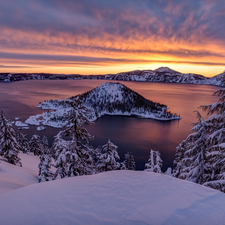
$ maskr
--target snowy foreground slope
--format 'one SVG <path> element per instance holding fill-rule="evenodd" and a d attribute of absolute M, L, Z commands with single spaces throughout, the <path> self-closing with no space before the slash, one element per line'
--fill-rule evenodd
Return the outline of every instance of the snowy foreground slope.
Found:
<path fill-rule="evenodd" d="M 220 225 L 225 223 L 225 195 L 215 190 L 168 176 L 149 172 L 137 171 L 114 171 L 110 172 L 106 172 L 95 175 L 75 177 L 31 185 L 0 195 L 1 224 L 7 225 L 16 224 L 26 225 L 37 224 L 90 224 L 95 225 L 116 224 L 121 225 L 132 224 L 145 225 L 143 224 L 160 225 Z"/>
<path fill-rule="evenodd" d="M 34 156 L 32 153 L 28 154 L 26 154 L 20 153 L 19 155 L 20 159 L 21 157 L 22 167 L 16 166 L 3 161 L 1 161 L 0 166 L 0 194 L 14 190 L 31 184 L 37 183 L 38 181 L 37 177 L 38 173 L 38 165 L 40 161 L 38 156 Z"/>
<path fill-rule="evenodd" d="M 182 119 L 176 115 L 166 111 L 168 109 L 166 105 L 154 102 L 147 99 L 120 83 L 107 82 L 83 94 L 79 95 L 82 101 L 82 104 L 88 108 L 89 112 L 87 116 L 92 122 L 104 115 L 113 115 L 136 116 L 142 118 L 148 118 L 160 120 L 167 120 Z M 31 125 L 44 125 L 51 126 L 57 128 L 64 127 L 67 123 L 67 118 L 68 113 L 71 109 L 67 101 L 72 101 L 73 97 L 69 99 L 53 100 L 49 100 L 39 103 L 38 107 L 40 107 L 45 110 L 55 110 L 51 112 L 48 111 L 38 115 L 29 117 L 25 122 Z"/>

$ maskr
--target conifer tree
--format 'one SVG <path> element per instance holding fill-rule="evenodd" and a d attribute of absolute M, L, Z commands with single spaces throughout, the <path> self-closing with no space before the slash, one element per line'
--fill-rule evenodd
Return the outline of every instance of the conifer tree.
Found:
<path fill-rule="evenodd" d="M 62 138 L 63 134 L 63 131 L 60 131 L 55 137 L 54 135 L 54 140 L 52 146 L 52 155 L 55 160 L 57 160 L 57 159 L 63 150 L 64 149 L 68 149 L 68 142 L 66 141 Z"/>
<path fill-rule="evenodd" d="M 118 147 L 115 145 L 109 140 L 108 139 L 108 143 L 102 146 L 103 150 L 104 153 L 100 155 L 99 160 L 97 166 L 97 171 L 100 172 L 107 171 L 116 170 L 120 167 L 120 163 L 119 163 L 115 161 L 120 159 L 120 158 L 117 151 Z"/>
<path fill-rule="evenodd" d="M 49 154 L 49 150 L 47 146 L 47 138 L 43 138 L 43 143 L 45 144 L 43 150 L 42 154 L 39 156 L 40 160 L 40 162 L 38 166 L 39 170 L 39 174 L 38 179 L 39 182 L 43 182 L 52 180 L 54 174 L 51 170 L 50 172 L 51 165 L 52 167 L 53 165 L 51 162 L 51 155 Z"/>
<path fill-rule="evenodd" d="M 121 169 L 131 170 L 135 170 L 136 167 L 133 154 L 131 152 L 127 152 L 124 156 L 125 159 L 123 163 L 124 165 L 124 166 L 122 165 Z"/>
<path fill-rule="evenodd" d="M 23 153 L 27 153 L 30 152 L 30 147 L 27 139 L 26 134 L 23 133 L 18 131 L 17 134 L 17 141 L 20 146 L 21 150 Z"/>
<path fill-rule="evenodd" d="M 145 164 L 146 169 L 144 170 L 146 171 L 160 173 L 162 173 L 161 169 L 163 161 L 162 160 L 160 156 L 160 155 L 159 151 L 155 151 L 151 149 L 150 152 L 150 157 L 148 161 L 149 162 Z"/>
<path fill-rule="evenodd" d="M 65 136 L 69 136 L 73 139 L 70 142 L 69 151 L 66 152 L 66 157 L 68 160 L 68 176 L 72 176 L 92 174 L 94 173 L 94 162 L 92 158 L 90 153 L 92 149 L 89 145 L 89 141 L 92 137 L 84 126 L 85 122 L 86 123 L 92 124 L 86 116 L 88 110 L 82 103 L 78 96 L 72 100 L 68 102 L 71 107 L 70 115 L 68 123 L 68 126 L 64 132 Z"/>
<path fill-rule="evenodd" d="M 175 168 L 175 175 L 173 175 L 179 178 L 188 180 L 197 183 L 201 184 L 205 182 L 207 178 L 207 171 L 208 169 L 206 160 L 207 146 L 207 131 L 210 125 L 207 121 L 204 121 L 204 119 L 198 111 L 196 111 L 195 110 L 198 121 L 192 124 L 193 126 L 192 130 L 190 131 L 192 132 L 182 144 L 177 148 L 178 151 L 176 155 L 178 157 L 174 160 L 178 161 L 177 166 L 179 168 Z M 179 173 L 176 171 L 181 170 Z M 180 170 L 180 166 L 182 169 Z M 179 153 L 180 150 L 180 155 Z M 185 151 L 184 153 L 182 152 Z M 182 159 L 180 158 L 183 157 Z"/>
<path fill-rule="evenodd" d="M 53 179 L 56 179 L 59 174 L 62 179 L 68 176 L 68 163 L 67 163 L 68 161 L 66 153 L 67 152 L 67 148 L 63 148 L 59 155 L 58 156 L 54 166 L 57 168 L 57 169 L 54 175 Z"/>
<path fill-rule="evenodd" d="M 208 148 L 207 156 L 208 170 L 208 175 L 205 183 L 203 184 L 205 185 L 221 191 L 225 193 L 225 88 L 221 88 L 212 95 L 219 97 L 219 101 L 212 104 L 206 105 L 202 105 L 201 107 L 210 117 L 206 120 L 210 125 L 208 131 L 209 135 L 207 140 Z"/>
<path fill-rule="evenodd" d="M 18 143 L 17 144 L 16 136 L 15 132 L 8 120 L 5 117 L 3 113 L 3 111 L 1 111 L 0 120 L 0 155 L 4 157 L 9 163 L 22 166 L 20 159 L 18 156 L 19 150 L 20 152 L 20 147 Z"/>
<path fill-rule="evenodd" d="M 173 176 L 179 178 L 182 170 L 183 169 L 185 168 L 185 161 L 183 160 L 185 156 L 184 157 L 185 152 L 188 148 L 189 142 L 188 144 L 188 140 L 183 140 L 176 149 L 175 159 L 173 163 L 174 163 L 175 167 L 173 171 Z"/>
<path fill-rule="evenodd" d="M 42 140 L 43 150 L 45 152 L 48 154 L 50 154 L 49 145 L 48 140 L 46 136 L 43 136 Z"/>
<path fill-rule="evenodd" d="M 31 139 L 29 143 L 31 151 L 32 153 L 33 151 L 34 155 L 37 155 L 38 156 L 42 154 L 43 152 L 43 145 L 41 144 L 40 137 L 38 134 L 34 134 Z"/>

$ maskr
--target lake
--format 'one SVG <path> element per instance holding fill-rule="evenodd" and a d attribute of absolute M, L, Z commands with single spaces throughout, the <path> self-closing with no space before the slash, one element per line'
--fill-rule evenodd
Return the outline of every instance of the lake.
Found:
<path fill-rule="evenodd" d="M 160 121 L 149 119 L 142 119 L 133 117 L 113 116 L 105 116 L 97 120 L 94 125 L 90 125 L 86 126 L 89 132 L 95 136 L 95 140 L 91 141 L 91 145 L 96 146 L 105 144 L 110 139 L 113 143 L 117 145 L 119 154 L 122 160 L 124 155 L 127 151 L 133 152 L 136 163 L 136 167 L 139 171 L 144 169 L 144 164 L 148 161 L 150 149 L 159 150 L 163 161 L 163 172 L 168 167 L 172 167 L 176 149 L 179 143 L 186 138 L 189 133 L 191 128 L 190 123 L 197 121 L 194 112 L 200 105 L 209 104 L 217 101 L 217 97 L 211 95 L 220 87 L 205 85 L 161 83 L 139 82 L 131 82 L 121 81 L 121 83 L 142 95 L 147 99 L 167 105 L 170 109 L 170 111 L 176 113 L 182 117 L 182 120 L 168 121 Z M 40 114 L 42 110 L 36 107 L 38 103 L 46 100 L 67 98 L 85 92 L 94 88 L 107 81 L 101 80 L 35 80 L 31 81 L 23 81 L 11 83 L 0 83 L 0 110 L 3 110 L 7 118 L 15 121 L 15 117 L 20 117 L 23 123 L 30 115 Z M 60 129 L 55 129 L 47 126 L 47 130 L 39 131 L 40 136 L 46 135 L 51 143 L 54 135 L 58 133 Z M 36 131 L 36 127 L 31 125 L 29 130 L 24 130 L 28 135 L 28 140 Z"/>

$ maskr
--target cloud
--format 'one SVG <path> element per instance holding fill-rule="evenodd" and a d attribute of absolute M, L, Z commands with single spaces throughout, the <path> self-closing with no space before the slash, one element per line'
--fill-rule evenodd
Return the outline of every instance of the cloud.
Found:
<path fill-rule="evenodd" d="M 34 66 L 16 66 L 0 65 L 0 68 L 42 68 L 39 66 L 86 66 L 90 65 L 95 66 L 106 66 L 116 64 L 153 64 L 157 63 L 180 64 L 192 64 L 197 65 L 220 66 L 225 66 L 225 63 L 217 62 L 198 61 L 174 60 L 168 60 L 140 59 L 120 58 L 98 57 L 94 57 L 74 55 L 68 55 L 34 54 L 26 54 L 14 53 L 0 52 L 0 59 L 15 62 L 24 62 L 32 64 L 39 65 L 38 67 Z"/>
<path fill-rule="evenodd" d="M 81 0 L 38 0 L 12 0 L 8 1 L 0 0 L 0 47 L 1 51 L 0 56 L 6 65 L 6 59 L 20 61 L 25 60 L 29 62 L 34 61 L 37 65 L 42 64 L 73 63 L 77 65 L 85 64 L 92 65 L 127 63 L 139 63 L 159 61 L 172 62 L 191 62 L 198 65 L 223 65 L 219 62 L 224 61 L 225 53 L 224 47 L 225 43 L 225 0 L 191 0 L 187 1 L 179 0 L 157 0 L 153 1 L 141 0 Z"/>
<path fill-rule="evenodd" d="M 17 66 L 5 65 L 0 65 L 0 68 L 40 68 L 42 67 L 38 67 L 26 66 L 19 66 L 15 65 Z"/>

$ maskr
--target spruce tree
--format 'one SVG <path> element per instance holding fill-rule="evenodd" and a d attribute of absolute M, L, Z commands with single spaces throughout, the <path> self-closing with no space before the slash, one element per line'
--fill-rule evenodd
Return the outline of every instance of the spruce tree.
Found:
<path fill-rule="evenodd" d="M 20 147 L 18 143 L 17 144 L 16 136 L 15 132 L 8 120 L 5 117 L 3 111 L 1 111 L 0 120 L 0 155 L 4 157 L 9 163 L 22 166 L 20 159 L 18 156 L 19 150 L 20 152 Z"/>
<path fill-rule="evenodd" d="M 195 110 L 198 121 L 192 124 L 193 126 L 191 133 L 183 143 L 177 148 L 177 152 L 175 161 L 177 161 L 174 176 L 179 178 L 188 180 L 200 184 L 204 183 L 207 179 L 207 172 L 208 168 L 206 159 L 207 149 L 207 137 L 208 139 L 207 131 L 210 125 L 207 121 L 204 121 L 204 119 L 198 111 Z"/>
<path fill-rule="evenodd" d="M 50 172 L 51 165 L 52 167 L 53 165 L 51 162 L 51 155 L 49 154 L 49 150 L 47 146 L 47 137 L 46 139 L 45 137 L 43 142 L 45 143 L 42 154 L 39 156 L 40 160 L 40 162 L 38 166 L 39 170 L 39 174 L 38 179 L 39 182 L 43 182 L 52 180 L 54 174 L 51 170 Z"/>
<path fill-rule="evenodd" d="M 21 150 L 23 153 L 27 153 L 30 152 L 30 147 L 27 139 L 26 134 L 23 133 L 18 131 L 17 134 L 17 141 L 20 146 Z"/>
<path fill-rule="evenodd" d="M 69 149 L 66 153 L 66 157 L 68 160 L 68 177 L 72 176 L 92 174 L 94 173 L 94 162 L 91 156 L 91 152 L 92 148 L 89 145 L 89 141 L 92 137 L 84 126 L 84 124 L 92 124 L 86 116 L 88 109 L 83 105 L 81 100 L 77 97 L 72 100 L 67 102 L 70 104 L 71 108 L 69 119 L 67 127 L 64 133 L 66 136 L 70 136 L 72 140 L 71 140 L 69 145 Z"/>
<path fill-rule="evenodd" d="M 136 167 L 133 154 L 131 152 L 127 152 L 124 156 L 125 159 L 123 163 L 124 165 L 124 166 L 122 165 L 121 169 L 131 170 L 135 170 Z"/>
<path fill-rule="evenodd" d="M 49 155 L 50 153 L 48 140 L 46 136 L 43 136 L 42 141 L 43 151 L 48 153 Z"/>
<path fill-rule="evenodd" d="M 116 170 L 120 167 L 120 163 L 119 163 L 115 161 L 120 159 L 120 158 L 117 151 L 118 147 L 115 145 L 109 140 L 108 139 L 108 143 L 102 146 L 103 150 L 104 153 L 100 155 L 99 160 L 97 166 L 97 171 L 100 172 L 107 171 Z"/>
<path fill-rule="evenodd" d="M 56 179 L 59 174 L 62 179 L 66 177 L 67 177 L 68 173 L 68 167 L 67 162 L 68 160 L 66 155 L 67 149 L 68 148 L 63 148 L 59 155 L 58 156 L 54 166 L 57 168 L 57 169 L 54 175 L 53 179 Z"/>
<path fill-rule="evenodd" d="M 159 151 L 155 151 L 151 149 L 150 152 L 150 157 L 148 161 L 149 162 L 145 164 L 146 169 L 145 170 L 145 171 L 158 173 L 162 173 L 161 169 L 163 161 L 162 160 L 160 156 L 160 155 Z"/>
<path fill-rule="evenodd" d="M 57 159 L 63 150 L 64 149 L 68 149 L 68 141 L 67 141 L 62 138 L 63 134 L 63 131 L 60 131 L 55 137 L 54 135 L 54 139 L 51 149 L 53 158 L 56 160 L 57 160 Z"/>
<path fill-rule="evenodd" d="M 29 143 L 31 151 L 32 153 L 33 151 L 34 155 L 37 155 L 38 156 L 42 154 L 43 152 L 43 145 L 41 143 L 40 136 L 38 134 L 34 134 L 31 139 Z"/>
<path fill-rule="evenodd" d="M 179 178 L 181 174 L 182 169 L 186 168 L 185 167 L 185 161 L 183 160 L 185 156 L 184 157 L 185 151 L 188 149 L 189 143 L 187 139 L 185 140 L 183 140 L 176 149 L 175 158 L 174 162 L 173 162 L 175 166 L 174 170 L 173 171 L 173 176 Z"/>
<path fill-rule="evenodd" d="M 206 181 L 204 185 L 214 188 L 223 192 L 225 192 L 225 88 L 221 88 L 212 95 L 219 97 L 219 101 L 212 104 L 206 105 L 202 105 L 201 108 L 206 111 L 209 116 L 207 121 L 210 125 L 208 131 L 209 135 L 207 140 L 208 148 L 207 156 L 208 172 Z"/>

